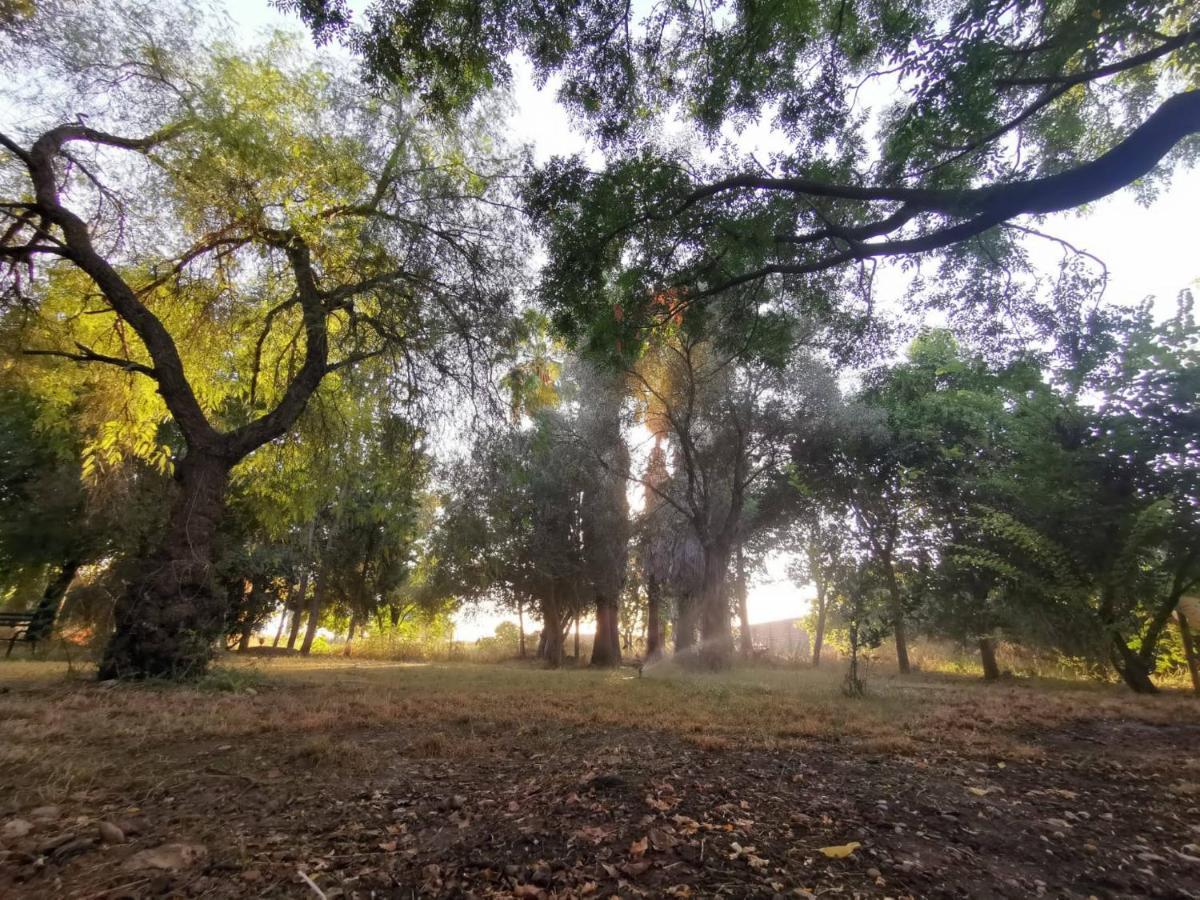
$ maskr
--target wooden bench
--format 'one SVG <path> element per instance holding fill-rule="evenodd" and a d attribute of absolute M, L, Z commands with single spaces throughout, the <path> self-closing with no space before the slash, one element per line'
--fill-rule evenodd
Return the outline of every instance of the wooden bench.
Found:
<path fill-rule="evenodd" d="M 37 641 L 44 636 L 45 629 L 42 622 L 38 622 L 38 610 L 33 610 L 0 612 L 0 628 L 11 629 L 12 633 L 8 638 L 8 647 L 4 658 L 11 656 L 14 644 L 19 640 L 30 643 L 31 650 L 36 648 Z"/>

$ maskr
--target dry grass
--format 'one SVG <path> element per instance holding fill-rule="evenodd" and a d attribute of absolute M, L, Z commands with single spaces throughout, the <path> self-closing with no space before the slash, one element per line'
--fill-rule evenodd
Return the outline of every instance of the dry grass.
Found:
<path fill-rule="evenodd" d="M 232 659 L 199 686 L 142 685 L 96 686 L 77 668 L 72 675 L 57 663 L 9 662 L 0 667 L 0 716 L 6 736 L 0 748 L 0 771 L 34 772 L 37 790 L 48 797 L 86 790 L 93 784 L 121 778 L 145 781 L 118 761 L 160 746 L 206 747 L 266 737 L 289 749 L 281 758 L 311 769 L 334 764 L 352 770 L 370 767 L 373 758 L 351 736 L 373 731 L 403 730 L 406 737 L 389 744 L 388 751 L 418 758 L 467 758 L 507 735 L 536 736 L 582 728 L 659 730 L 679 735 L 705 748 L 790 748 L 817 742 L 841 743 L 867 753 L 914 755 L 929 747 L 953 747 L 966 754 L 1016 759 L 1038 755 L 1037 734 L 1096 719 L 1120 719 L 1152 724 L 1200 722 L 1200 705 L 1181 693 L 1141 699 L 1115 687 L 1016 680 L 996 685 L 947 676 L 875 677 L 863 700 L 848 700 L 840 694 L 840 672 L 742 668 L 723 675 L 695 675 L 664 664 L 639 677 L 634 670 L 550 672 L 519 665 L 414 665 L 324 660 L 272 659 L 248 665 Z"/>

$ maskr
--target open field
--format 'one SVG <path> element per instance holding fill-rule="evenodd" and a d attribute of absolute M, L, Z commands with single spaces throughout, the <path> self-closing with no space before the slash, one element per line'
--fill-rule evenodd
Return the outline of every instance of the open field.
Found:
<path fill-rule="evenodd" d="M 548 672 L 521 666 L 420 666 L 279 659 L 228 665 L 198 687 L 98 685 L 56 663 L 11 662 L 0 665 L 0 804 L 0 896 L 42 897 L 239 896 L 475 896 L 479 897 L 674 896 L 1200 896 L 1200 704 L 1183 694 L 1141 699 L 1112 688 L 1014 681 L 992 686 L 948 677 L 875 678 L 861 702 L 841 697 L 838 674 L 755 668 L 702 678 L 670 669 Z M 203 851 L 149 868 L 131 861 L 134 853 L 171 843 L 202 845 Z M 98 839 L 100 821 L 116 824 L 126 840 L 109 844 Z M 859 842 L 846 858 L 830 858 L 820 849 Z"/>

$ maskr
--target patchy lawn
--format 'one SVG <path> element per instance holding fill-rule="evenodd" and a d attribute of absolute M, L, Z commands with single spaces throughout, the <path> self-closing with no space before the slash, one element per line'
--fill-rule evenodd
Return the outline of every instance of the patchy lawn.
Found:
<path fill-rule="evenodd" d="M 1059 897 L 1200 897 L 1200 704 L 1184 694 L 1140 699 L 1117 689 L 1011 681 L 992 686 L 948 677 L 875 678 L 861 702 L 840 696 L 840 674 L 750 668 L 719 677 L 687 675 L 672 669 L 547 672 L 523 666 L 427 666 L 276 659 L 227 665 L 199 687 L 98 685 L 53 663 L 0 664 L 0 896 L 45 897 L 237 896 L 674 897 L 726 896 Z"/>

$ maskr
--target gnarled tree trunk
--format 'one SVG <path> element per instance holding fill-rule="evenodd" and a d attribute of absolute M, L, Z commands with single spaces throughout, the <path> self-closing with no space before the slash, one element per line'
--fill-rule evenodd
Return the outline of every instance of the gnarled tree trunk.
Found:
<path fill-rule="evenodd" d="M 213 580 L 214 541 L 223 511 L 230 464 L 220 457 L 191 452 L 177 466 L 178 491 L 159 552 L 142 566 L 143 577 L 131 584 L 118 601 L 115 612 L 115 632 L 108 644 L 99 670 L 100 679 L 136 677 L 188 678 L 203 673 L 211 659 L 213 645 L 224 629 L 227 601 Z"/>

